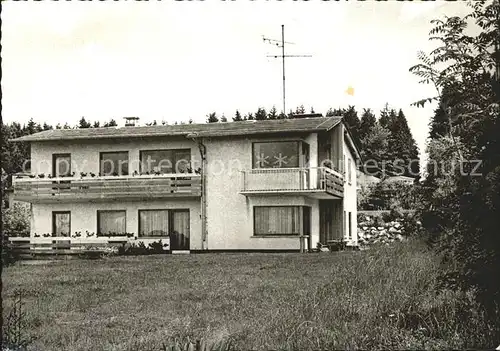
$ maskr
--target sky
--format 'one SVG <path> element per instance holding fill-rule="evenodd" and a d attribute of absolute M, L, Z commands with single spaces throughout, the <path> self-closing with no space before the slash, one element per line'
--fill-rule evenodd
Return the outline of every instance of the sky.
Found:
<path fill-rule="evenodd" d="M 358 111 L 369 107 L 378 114 L 387 102 L 391 108 L 402 108 L 423 156 L 429 121 L 435 106 L 419 108 L 409 106 L 414 101 L 436 95 L 432 87 L 419 84 L 417 77 L 409 73 L 409 68 L 416 63 L 419 49 L 428 52 L 436 45 L 428 40 L 431 19 L 468 13 L 470 9 L 462 2 L 431 1 L 427 2 L 373 1 L 226 1 L 207 0 L 203 1 L 119 2 L 2 2 L 2 114 L 4 123 L 15 121 L 25 123 L 31 118 L 40 123 L 76 125 L 83 115 L 87 120 L 104 122 L 113 118 L 122 126 L 124 116 L 139 116 L 141 125 L 154 120 L 172 123 L 184 121 L 204 122 L 208 113 L 214 112 L 232 119 L 237 108 L 242 114 L 256 111 L 258 107 L 282 109 L 282 64 L 280 59 L 266 57 L 281 53 L 280 47 L 263 42 L 262 37 L 281 39 L 281 25 L 285 25 L 285 32 L 286 54 L 313 56 L 285 59 L 287 111 L 301 105 L 324 114 L 328 109 L 355 105 Z M 345 92 L 350 86 L 354 89 L 353 96 Z"/>

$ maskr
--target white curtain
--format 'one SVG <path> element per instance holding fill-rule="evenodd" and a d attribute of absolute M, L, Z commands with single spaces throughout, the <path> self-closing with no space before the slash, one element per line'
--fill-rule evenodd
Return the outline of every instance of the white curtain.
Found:
<path fill-rule="evenodd" d="M 104 212 L 99 212 L 99 234 L 118 233 L 126 233 L 126 211 L 106 211 Z"/>
<path fill-rule="evenodd" d="M 140 236 L 168 236 L 168 210 L 145 210 L 139 212 L 139 218 Z"/>
<path fill-rule="evenodd" d="M 55 225 L 54 228 L 55 233 L 53 233 L 57 236 L 69 236 L 70 234 L 70 213 L 55 213 L 54 216 Z"/>
<path fill-rule="evenodd" d="M 300 223 L 299 214 L 300 207 L 254 207 L 255 225 L 254 224 L 255 235 L 277 234 L 275 235 L 284 234 L 292 235 L 299 234 L 299 221 Z"/>

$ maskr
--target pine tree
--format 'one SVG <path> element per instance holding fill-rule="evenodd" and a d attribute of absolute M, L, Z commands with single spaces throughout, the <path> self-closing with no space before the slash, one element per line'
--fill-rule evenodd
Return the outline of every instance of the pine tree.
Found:
<path fill-rule="evenodd" d="M 278 117 L 277 110 L 275 106 L 274 105 L 270 111 L 269 111 L 268 115 L 268 119 L 275 120 L 273 119 L 278 119 Z"/>
<path fill-rule="evenodd" d="M 386 170 L 383 164 L 387 158 L 386 156 L 388 147 L 388 139 L 390 132 L 388 129 L 382 126 L 377 121 L 361 141 L 363 147 L 360 151 L 362 157 L 364 161 L 364 166 L 360 169 L 364 172 L 370 175 L 380 177 L 384 176 L 383 172 Z"/>
<path fill-rule="evenodd" d="M 326 117 L 331 117 L 335 116 L 335 114 L 333 110 L 331 109 L 333 108 L 329 108 L 329 109 L 326 113 Z"/>
<path fill-rule="evenodd" d="M 99 121 L 95 121 L 93 124 L 93 128 L 100 128 L 100 122 Z"/>
<path fill-rule="evenodd" d="M 255 120 L 263 120 L 267 119 L 267 114 L 265 109 L 261 107 L 259 107 L 255 115 Z"/>
<path fill-rule="evenodd" d="M 359 129 L 360 121 L 356 110 L 354 106 L 349 106 L 348 109 L 344 110 L 343 113 L 343 118 L 351 133 L 357 145 L 360 145 L 359 134 Z"/>
<path fill-rule="evenodd" d="M 220 122 L 227 122 L 227 119 L 224 114 L 223 114 L 220 120 Z"/>
<path fill-rule="evenodd" d="M 108 122 L 107 122 L 102 126 L 105 127 L 112 127 L 117 126 L 117 122 L 113 119 L 112 119 Z"/>
<path fill-rule="evenodd" d="M 50 130 L 54 128 L 50 125 L 49 125 L 45 122 L 44 121 L 42 129 L 45 131 L 46 130 Z"/>
<path fill-rule="evenodd" d="M 286 115 L 282 110 L 278 116 L 278 119 L 286 119 L 287 117 Z"/>
<path fill-rule="evenodd" d="M 386 103 L 384 108 L 380 111 L 380 116 L 379 121 L 380 125 L 387 128 L 390 120 L 390 112 L 388 103 Z"/>
<path fill-rule="evenodd" d="M 244 120 L 254 120 L 254 118 L 253 113 L 249 112 L 246 116 L 245 114 Z"/>
<path fill-rule="evenodd" d="M 296 110 L 295 114 L 305 114 L 305 109 L 304 105 L 301 105 L 297 107 Z"/>
<path fill-rule="evenodd" d="M 315 114 L 315 111 L 313 107 L 311 107 L 310 113 L 313 114 Z"/>
<path fill-rule="evenodd" d="M 78 128 L 91 128 L 91 123 L 86 121 L 84 117 L 83 115 L 79 122 Z"/>
<path fill-rule="evenodd" d="M 376 118 L 372 111 L 368 108 L 369 109 L 364 109 L 363 112 L 360 123 L 359 128 L 359 135 L 360 141 L 364 139 L 369 132 L 375 125 L 377 122 Z M 361 143 L 361 148 L 365 147 Z"/>
<path fill-rule="evenodd" d="M 239 111 L 237 110 L 236 109 L 235 117 L 233 117 L 233 121 L 241 121 L 243 120 Z"/>
<path fill-rule="evenodd" d="M 207 115 L 207 123 L 215 123 L 219 122 L 219 118 L 217 117 L 216 112 L 213 112 Z"/>
<path fill-rule="evenodd" d="M 399 160 L 398 165 L 405 167 L 401 175 L 417 177 L 420 169 L 418 157 L 418 148 L 412 134 L 403 111 L 400 109 L 398 113 L 393 116 L 392 111 L 390 112 L 391 119 L 389 127 L 391 134 L 389 138 L 389 144 L 390 148 L 393 152 L 392 156 L 394 161 Z M 398 170 L 399 173 L 402 170 Z"/>

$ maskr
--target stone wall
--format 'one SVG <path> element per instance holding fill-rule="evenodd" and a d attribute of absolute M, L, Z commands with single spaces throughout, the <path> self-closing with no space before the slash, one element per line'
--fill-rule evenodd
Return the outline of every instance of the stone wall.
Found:
<path fill-rule="evenodd" d="M 388 214 L 384 221 L 383 216 L 377 214 L 371 215 L 363 214 L 358 217 L 358 241 L 360 249 L 365 249 L 372 244 L 384 244 L 388 245 L 393 242 L 406 240 L 408 236 L 413 234 L 411 231 L 420 226 L 420 222 L 415 220 L 412 216 L 399 216 L 401 217 L 392 216 Z"/>

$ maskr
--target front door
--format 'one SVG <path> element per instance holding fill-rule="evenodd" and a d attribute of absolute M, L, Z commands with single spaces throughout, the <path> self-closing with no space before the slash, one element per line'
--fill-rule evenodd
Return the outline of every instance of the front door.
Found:
<path fill-rule="evenodd" d="M 171 210 L 170 229 L 170 249 L 173 251 L 184 251 L 190 249 L 190 227 L 189 210 Z"/>

